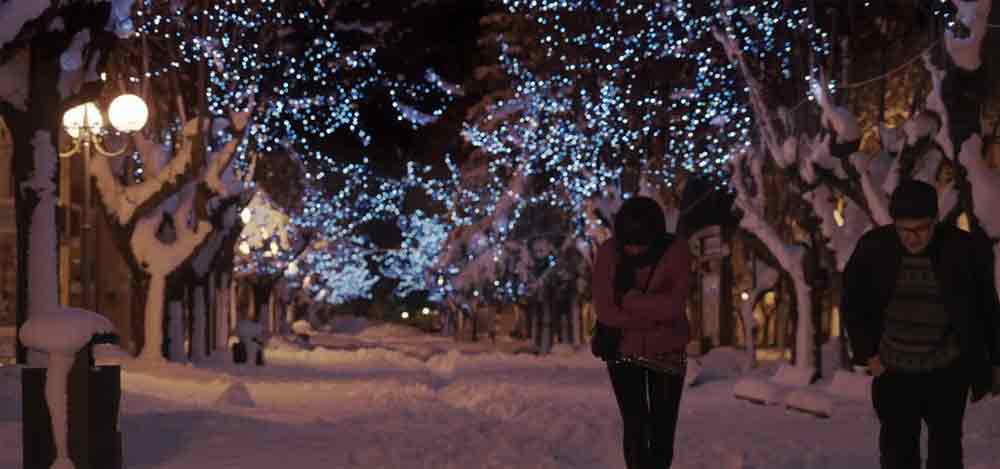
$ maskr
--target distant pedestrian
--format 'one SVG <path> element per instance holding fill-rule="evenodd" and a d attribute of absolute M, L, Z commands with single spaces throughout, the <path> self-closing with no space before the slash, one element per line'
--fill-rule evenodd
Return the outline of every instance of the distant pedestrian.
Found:
<path fill-rule="evenodd" d="M 963 467 L 962 430 L 967 400 L 978 401 L 995 388 L 996 367 L 1000 365 L 1000 350 L 997 343 L 998 309 L 992 270 L 992 253 L 987 242 L 953 226 L 938 222 L 937 192 L 932 185 L 912 180 L 902 182 L 892 195 L 889 210 L 895 224 L 872 229 L 861 238 L 844 271 L 844 285 L 841 306 L 855 362 L 867 366 L 874 378 L 872 388 L 873 405 L 881 424 L 879 443 L 882 469 L 917 469 L 921 468 L 920 441 L 922 420 L 928 427 L 927 469 L 959 469 Z"/>
<path fill-rule="evenodd" d="M 597 314 L 597 323 L 593 346 L 594 352 L 606 362 L 624 426 L 623 447 L 626 465 L 629 469 L 670 468 L 673 458 L 674 439 L 686 367 L 685 349 L 690 337 L 685 308 L 691 284 L 691 257 L 686 239 L 668 234 L 662 208 L 651 198 L 637 197 L 625 202 L 614 218 L 614 237 L 602 244 L 597 252 L 592 282 L 593 299 Z"/>

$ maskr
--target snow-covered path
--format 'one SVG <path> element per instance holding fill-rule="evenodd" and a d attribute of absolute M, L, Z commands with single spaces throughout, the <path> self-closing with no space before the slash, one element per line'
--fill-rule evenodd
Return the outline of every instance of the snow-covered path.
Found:
<path fill-rule="evenodd" d="M 605 370 L 586 353 L 540 358 L 524 355 L 441 353 L 424 360 L 407 353 L 381 348 L 366 348 L 352 351 L 272 351 L 269 367 L 237 367 L 221 362 L 195 367 L 173 365 L 156 369 L 134 366 L 125 374 L 122 425 L 129 469 L 169 469 L 428 468 L 572 468 L 576 469 L 624 467 L 618 444 L 620 427 Z M 706 383 L 687 389 L 682 405 L 675 468 L 688 469 L 861 469 L 878 467 L 875 440 L 877 425 L 868 403 L 837 400 L 834 417 L 822 420 L 776 407 L 757 406 L 732 398 L 734 357 L 722 355 L 706 364 Z M 968 469 L 991 469 L 1000 439 L 1000 398 L 970 407 L 965 441 Z M 19 383 L 13 367 L 0 369 L 0 468 L 20 467 Z M 410 348 L 419 348 L 420 338 L 412 338 Z M 743 454 L 749 465 L 736 465 Z"/>

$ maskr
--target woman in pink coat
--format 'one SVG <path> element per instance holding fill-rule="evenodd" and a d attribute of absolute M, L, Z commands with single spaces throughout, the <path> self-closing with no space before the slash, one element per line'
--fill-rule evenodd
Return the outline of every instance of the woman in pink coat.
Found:
<path fill-rule="evenodd" d="M 665 469 L 671 467 L 675 432 L 686 366 L 685 348 L 690 336 L 685 309 L 691 283 L 691 257 L 686 239 L 668 234 L 662 209 L 653 199 L 638 196 L 625 202 L 614 218 L 614 237 L 599 246 L 593 273 L 593 298 L 599 323 L 622 331 L 617 356 L 607 357 L 607 367 L 624 425 L 623 447 L 628 469 Z"/>

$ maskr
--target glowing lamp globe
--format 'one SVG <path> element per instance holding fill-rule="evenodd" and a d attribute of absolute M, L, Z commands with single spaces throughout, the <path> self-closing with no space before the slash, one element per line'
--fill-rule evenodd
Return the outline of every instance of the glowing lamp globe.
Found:
<path fill-rule="evenodd" d="M 145 103 L 140 97 L 133 94 L 124 94 L 114 99 L 111 103 L 108 112 L 108 116 L 111 123 L 114 128 L 122 132 L 135 132 L 141 130 L 147 121 L 148 117 L 148 109 Z"/>
<path fill-rule="evenodd" d="M 62 122 L 64 128 L 69 135 L 74 138 L 79 138 L 81 134 L 81 130 L 86 126 L 90 133 L 99 133 L 103 123 L 103 119 L 97 106 L 92 102 L 88 102 L 69 109 L 64 113 Z"/>

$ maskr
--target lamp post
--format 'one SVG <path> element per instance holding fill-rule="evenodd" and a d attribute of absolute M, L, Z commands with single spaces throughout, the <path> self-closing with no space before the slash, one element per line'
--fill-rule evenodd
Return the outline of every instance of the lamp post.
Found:
<path fill-rule="evenodd" d="M 104 120 L 98 107 L 91 101 L 69 109 L 63 116 L 62 124 L 67 134 L 72 138 L 73 145 L 67 152 L 60 152 L 60 157 L 70 157 L 78 154 L 82 155 L 84 164 L 83 199 L 81 218 L 81 242 L 80 246 L 81 272 L 80 279 L 83 298 L 83 307 L 96 312 L 99 306 L 95 266 L 96 248 L 92 207 L 92 194 L 90 169 L 91 159 L 94 152 L 105 157 L 121 156 L 127 150 L 127 144 L 116 150 L 110 151 L 103 146 L 105 129 Z M 135 132 L 143 128 L 148 117 L 148 110 L 145 103 L 140 97 L 130 94 L 123 94 L 112 101 L 108 110 L 108 117 L 112 126 L 121 133 Z"/>

